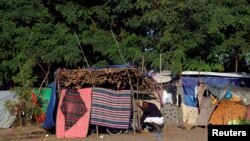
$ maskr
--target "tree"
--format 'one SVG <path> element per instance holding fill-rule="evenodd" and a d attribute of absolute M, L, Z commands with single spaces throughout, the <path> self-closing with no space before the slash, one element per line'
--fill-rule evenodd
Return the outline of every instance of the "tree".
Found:
<path fill-rule="evenodd" d="M 233 71 L 230 67 L 235 62 L 242 62 L 246 61 L 246 56 L 249 52 L 249 37 L 246 36 L 249 34 L 249 1 L 244 0 L 236 1 L 197 1 L 193 0 L 189 1 L 171 1 L 166 2 L 167 11 L 165 17 L 166 27 L 164 31 L 164 34 L 158 47 L 163 50 L 166 54 L 165 56 L 169 62 L 175 62 L 170 66 L 175 67 L 175 63 L 180 63 L 183 65 L 176 65 L 182 70 L 217 71 Z M 233 57 L 235 61 L 230 60 Z M 239 66 L 244 67 L 237 63 Z M 243 64 L 249 64 L 248 62 Z M 246 70 L 244 69 L 240 71 Z"/>
<path fill-rule="evenodd" d="M 162 61 L 167 69 L 171 69 L 174 72 L 180 72 L 184 70 L 213 71 L 249 71 L 249 30 L 249 1 L 245 0 L 233 1 L 219 1 L 211 0 L 207 1 L 193 0 L 186 1 L 182 0 L 122 0 L 118 1 L 110 0 L 93 1 L 85 0 L 80 1 L 64 0 L 46 0 L 14 1 L 0 0 L 1 14 L 1 19 L 0 28 L 1 32 L 0 39 L 1 46 L 0 50 L 1 66 L 0 82 L 4 80 L 9 84 L 11 80 L 11 76 L 15 75 L 20 71 L 17 64 L 23 64 L 31 59 L 35 64 L 32 66 L 34 75 L 42 74 L 42 79 L 46 78 L 59 67 L 79 67 L 98 66 L 123 63 L 120 57 L 114 39 L 112 38 L 111 29 L 115 33 L 121 49 L 127 62 L 136 63 L 140 65 L 141 60 L 144 55 L 144 65 L 149 69 L 159 69 L 159 54 L 162 53 Z M 38 81 L 42 81 L 40 77 Z"/>
<path fill-rule="evenodd" d="M 80 50 L 77 45 L 77 41 L 73 33 L 64 23 L 60 23 L 48 9 L 44 5 L 43 1 L 36 0 L 26 1 L 10 1 L 2 0 L 0 4 L 1 10 L 1 18 L 0 29 L 2 34 L 0 36 L 1 50 L 0 57 L 2 61 L 0 62 L 1 70 L 1 78 L 7 78 L 8 81 L 13 80 L 15 84 L 15 90 L 19 93 L 20 107 L 25 110 L 27 120 L 35 111 L 35 106 L 32 106 L 31 96 L 32 90 L 38 80 L 43 79 L 40 82 L 40 88 L 47 80 L 52 67 L 57 68 L 59 63 L 64 63 L 65 65 L 75 65 L 80 62 L 83 62 L 80 54 Z M 40 67 L 40 71 L 36 69 Z M 40 77 L 40 72 L 43 72 Z M 22 109 L 18 112 L 23 112 Z"/>

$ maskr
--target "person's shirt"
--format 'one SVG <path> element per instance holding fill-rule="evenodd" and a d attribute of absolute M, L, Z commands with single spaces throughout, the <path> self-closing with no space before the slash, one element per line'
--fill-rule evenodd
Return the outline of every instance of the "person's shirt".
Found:
<path fill-rule="evenodd" d="M 149 104 L 148 107 L 143 109 L 144 114 L 148 116 L 146 117 L 162 117 L 163 115 L 162 114 L 156 105 L 152 103 L 147 103 Z"/>

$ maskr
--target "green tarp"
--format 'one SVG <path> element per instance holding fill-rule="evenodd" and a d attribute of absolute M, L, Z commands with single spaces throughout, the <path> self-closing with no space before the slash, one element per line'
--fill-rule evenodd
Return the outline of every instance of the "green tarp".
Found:
<path fill-rule="evenodd" d="M 40 90 L 40 94 L 38 94 L 39 92 L 39 88 L 34 88 L 33 91 L 37 98 L 38 98 L 38 102 L 40 106 L 41 104 L 42 110 L 44 113 L 45 113 L 48 107 L 48 104 L 50 100 L 50 98 L 52 94 L 52 89 L 50 88 L 43 88 Z"/>

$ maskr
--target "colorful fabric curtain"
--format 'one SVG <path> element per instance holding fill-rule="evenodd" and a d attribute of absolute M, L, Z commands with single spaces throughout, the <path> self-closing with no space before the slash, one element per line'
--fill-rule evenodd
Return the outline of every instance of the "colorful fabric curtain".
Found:
<path fill-rule="evenodd" d="M 91 121 L 91 124 L 97 125 L 114 128 L 127 129 L 129 125 L 130 116 L 131 112 L 131 90 L 127 90 L 115 91 L 110 89 L 100 88 L 93 88 L 92 97 Z"/>

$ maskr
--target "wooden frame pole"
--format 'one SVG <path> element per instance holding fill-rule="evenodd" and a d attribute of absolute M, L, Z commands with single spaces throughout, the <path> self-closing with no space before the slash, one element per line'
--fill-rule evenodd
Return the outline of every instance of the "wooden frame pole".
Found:
<path fill-rule="evenodd" d="M 134 119 L 135 115 L 135 101 L 134 92 L 133 88 L 132 83 L 128 69 L 128 67 L 126 70 L 129 82 L 130 88 L 132 92 L 130 93 L 132 93 L 132 97 L 133 111 L 133 126 L 135 123 L 135 117 Z M 115 42 L 118 49 L 118 51 L 122 60 L 125 65 L 126 63 L 122 53 L 118 42 L 112 30 L 111 31 L 111 32 Z M 135 135 L 135 130 L 134 133 Z"/>

